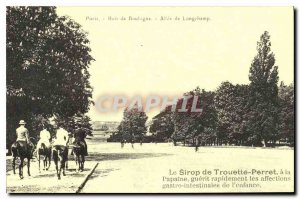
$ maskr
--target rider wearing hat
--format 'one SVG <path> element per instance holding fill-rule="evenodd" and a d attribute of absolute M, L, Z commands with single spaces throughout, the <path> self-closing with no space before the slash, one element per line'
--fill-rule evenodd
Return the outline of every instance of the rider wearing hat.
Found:
<path fill-rule="evenodd" d="M 20 120 L 19 125 L 20 125 L 16 130 L 17 139 L 16 140 L 17 143 L 24 146 L 26 149 L 29 143 L 30 143 L 29 138 L 29 133 L 26 127 L 25 128 L 26 122 L 24 120 Z"/>

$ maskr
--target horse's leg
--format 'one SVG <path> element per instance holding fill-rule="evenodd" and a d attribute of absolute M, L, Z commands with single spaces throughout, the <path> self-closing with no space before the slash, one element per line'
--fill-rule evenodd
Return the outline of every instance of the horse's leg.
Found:
<path fill-rule="evenodd" d="M 27 170 L 28 176 L 31 176 L 30 171 L 30 157 L 27 157 L 27 161 L 28 159 L 27 164 Z"/>
<path fill-rule="evenodd" d="M 13 174 L 16 174 L 15 169 L 15 165 L 16 157 L 14 155 L 12 164 L 13 170 Z"/>
<path fill-rule="evenodd" d="M 78 162 L 77 158 L 78 159 L 76 154 L 75 153 L 74 151 L 74 156 L 76 167 L 77 165 L 77 160 Z"/>
<path fill-rule="evenodd" d="M 58 166 L 56 160 L 55 162 L 55 168 L 58 176 Z"/>
<path fill-rule="evenodd" d="M 50 167 L 51 161 L 51 152 L 50 155 L 49 153 L 47 157 L 49 162 L 48 161 L 48 165 L 46 169 L 47 171 Z"/>
<path fill-rule="evenodd" d="M 85 159 L 84 155 L 82 155 L 81 164 L 81 171 L 85 170 L 84 169 L 84 165 Z"/>
<path fill-rule="evenodd" d="M 45 158 L 45 171 L 48 165 L 48 162 L 47 161 L 48 157 L 46 153 Z"/>
<path fill-rule="evenodd" d="M 65 172 L 66 162 L 64 160 L 62 163 L 62 171 L 63 169 L 62 173 L 63 171 L 63 176 L 66 176 Z"/>
<path fill-rule="evenodd" d="M 45 170 L 47 165 L 47 161 L 46 163 L 47 159 L 46 155 L 44 155 L 43 164 L 44 165 L 43 170 Z"/>
<path fill-rule="evenodd" d="M 82 162 L 83 158 L 82 160 L 82 154 L 80 154 L 79 157 L 79 168 L 81 172 L 82 170 Z"/>
<path fill-rule="evenodd" d="M 52 154 L 55 165 L 55 167 L 58 179 L 60 180 L 59 168 L 59 164 L 58 166 L 59 162 L 58 154 L 57 153 L 59 152 L 55 151 L 55 153 L 53 150 L 53 154 Z"/>
<path fill-rule="evenodd" d="M 64 177 L 66 175 L 65 170 L 66 165 L 66 161 L 65 160 L 61 160 L 61 166 L 60 167 L 62 171 Z"/>
<path fill-rule="evenodd" d="M 48 170 L 50 168 L 51 162 L 51 153 L 50 151 L 49 158 L 49 163 Z"/>
<path fill-rule="evenodd" d="M 82 157 L 80 153 L 79 158 L 79 170 L 81 173 L 82 169 Z"/>
<path fill-rule="evenodd" d="M 38 154 L 37 158 L 38 156 L 38 160 L 39 170 L 39 174 L 41 172 L 40 169 L 40 154 Z"/>
<path fill-rule="evenodd" d="M 60 165 L 57 165 L 61 162 L 58 160 L 57 161 L 56 167 L 58 179 L 60 180 L 61 179 L 60 175 L 60 171 L 61 169 Z"/>
<path fill-rule="evenodd" d="M 83 165 L 82 169 L 84 170 L 85 157 L 83 154 Z"/>
<path fill-rule="evenodd" d="M 19 175 L 20 179 L 23 179 L 23 164 L 24 158 L 22 157 L 20 157 L 20 161 L 19 170 Z"/>
<path fill-rule="evenodd" d="M 78 164 L 78 173 L 81 169 L 81 165 L 80 155 L 80 153 L 77 158 Z"/>
<path fill-rule="evenodd" d="M 68 152 L 69 152 L 67 148 L 67 152 L 65 160 L 65 168 L 68 169 Z"/>

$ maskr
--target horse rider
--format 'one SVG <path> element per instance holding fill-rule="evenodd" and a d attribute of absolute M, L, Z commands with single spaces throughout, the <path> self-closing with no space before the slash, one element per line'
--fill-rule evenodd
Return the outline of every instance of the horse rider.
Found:
<path fill-rule="evenodd" d="M 27 151 L 28 145 L 31 143 L 29 139 L 29 133 L 27 128 L 25 127 L 26 123 L 24 120 L 20 120 L 19 125 L 20 125 L 16 130 L 17 139 L 16 140 L 17 144 L 20 144 L 18 145 L 23 146 L 26 151 Z"/>
<path fill-rule="evenodd" d="M 85 140 L 86 136 L 86 132 L 79 122 L 78 124 L 77 122 L 76 127 L 76 128 L 74 132 L 74 136 L 75 140 L 74 139 L 74 144 L 78 144 L 76 143 L 80 142 L 84 143 L 85 147 L 84 146 L 85 150 L 85 154 L 83 155 L 87 156 L 88 154 L 87 149 L 87 145 Z"/>
<path fill-rule="evenodd" d="M 46 145 L 45 146 L 48 148 L 51 146 L 50 141 L 51 137 L 50 133 L 47 128 L 47 127 L 45 128 L 41 131 L 40 132 L 40 139 L 38 143 L 37 144 L 37 149 L 40 149 L 42 144 L 42 143 Z M 39 150 L 37 150 L 37 157 L 39 157 L 38 154 L 39 156 L 38 152 L 39 154 Z M 42 126 L 44 127 L 44 125 Z"/>
<path fill-rule="evenodd" d="M 61 127 L 57 129 L 56 135 L 56 139 L 54 141 L 53 146 L 67 146 L 69 136 L 67 131 Z"/>

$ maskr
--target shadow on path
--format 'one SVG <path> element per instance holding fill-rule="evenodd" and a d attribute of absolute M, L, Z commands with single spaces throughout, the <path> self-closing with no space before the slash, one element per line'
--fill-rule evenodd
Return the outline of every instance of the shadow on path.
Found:
<path fill-rule="evenodd" d="M 90 176 L 89 180 L 91 180 L 98 177 L 103 177 L 108 176 L 109 173 L 120 169 L 96 169 L 92 175 L 93 176 Z"/>
<path fill-rule="evenodd" d="M 166 156 L 169 156 L 174 154 L 160 153 L 122 153 L 108 153 L 104 154 L 96 153 L 90 153 L 89 156 L 86 157 L 86 161 L 103 161 L 116 160 L 129 159 L 133 159 L 150 158 Z"/>

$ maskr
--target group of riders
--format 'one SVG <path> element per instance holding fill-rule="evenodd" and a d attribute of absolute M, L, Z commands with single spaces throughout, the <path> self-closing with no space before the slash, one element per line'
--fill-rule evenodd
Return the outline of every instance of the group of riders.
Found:
<path fill-rule="evenodd" d="M 59 126 L 55 124 L 56 133 L 52 141 L 51 135 L 48 128 L 44 124 L 42 129 L 40 132 L 40 138 L 37 144 L 36 153 L 39 165 L 39 172 L 40 170 L 40 162 L 41 160 L 40 155 L 44 156 L 43 162 L 44 164 L 44 169 L 48 170 L 50 166 L 52 157 L 54 162 L 57 173 L 58 179 L 62 178 L 61 177 L 61 170 L 65 176 L 65 170 L 68 166 L 67 167 L 68 155 L 68 149 L 71 148 L 72 149 L 72 153 L 75 157 L 75 162 L 78 167 L 78 171 L 83 171 L 85 158 L 84 157 L 88 155 L 87 150 L 87 145 L 85 140 L 87 133 L 85 128 L 82 128 L 81 124 L 78 120 L 72 137 L 72 133 L 68 133 L 68 131 L 61 127 L 57 128 Z M 19 125 L 20 125 L 16 130 L 17 140 L 11 145 L 11 150 L 13 158 L 12 164 L 13 168 L 13 173 L 16 174 L 15 169 L 15 162 L 17 157 L 21 158 L 20 159 L 19 170 L 19 175 L 22 180 L 23 178 L 23 167 L 24 159 L 27 159 L 27 172 L 30 177 L 30 160 L 32 157 L 35 148 L 33 143 L 30 139 L 29 132 L 27 128 L 25 127 L 26 123 L 24 120 L 20 120 Z M 60 127 L 63 124 L 59 124 Z"/>
<path fill-rule="evenodd" d="M 44 146 L 48 148 L 53 147 L 51 148 L 62 147 L 69 147 L 66 145 L 75 145 L 80 142 L 84 144 L 85 154 L 83 155 L 87 156 L 88 154 L 87 149 L 87 145 L 85 140 L 86 136 L 86 131 L 82 128 L 80 123 L 78 123 L 75 128 L 73 136 L 73 142 L 70 142 L 72 136 L 73 135 L 64 129 L 65 128 L 59 127 L 56 131 L 56 133 L 55 138 L 51 144 L 51 142 L 52 138 L 48 128 L 44 125 L 43 126 L 43 130 L 41 131 L 39 136 L 40 138 L 38 142 L 36 147 L 37 149 L 41 148 L 42 144 L 44 144 Z M 19 125 L 20 125 L 16 130 L 17 139 L 16 140 L 16 144 L 25 148 L 26 152 L 28 148 L 29 147 L 33 146 L 33 144 L 30 140 L 29 132 L 27 128 L 25 127 L 26 123 L 24 120 L 20 120 Z M 37 150 L 37 157 L 39 157 L 39 150 Z"/>

